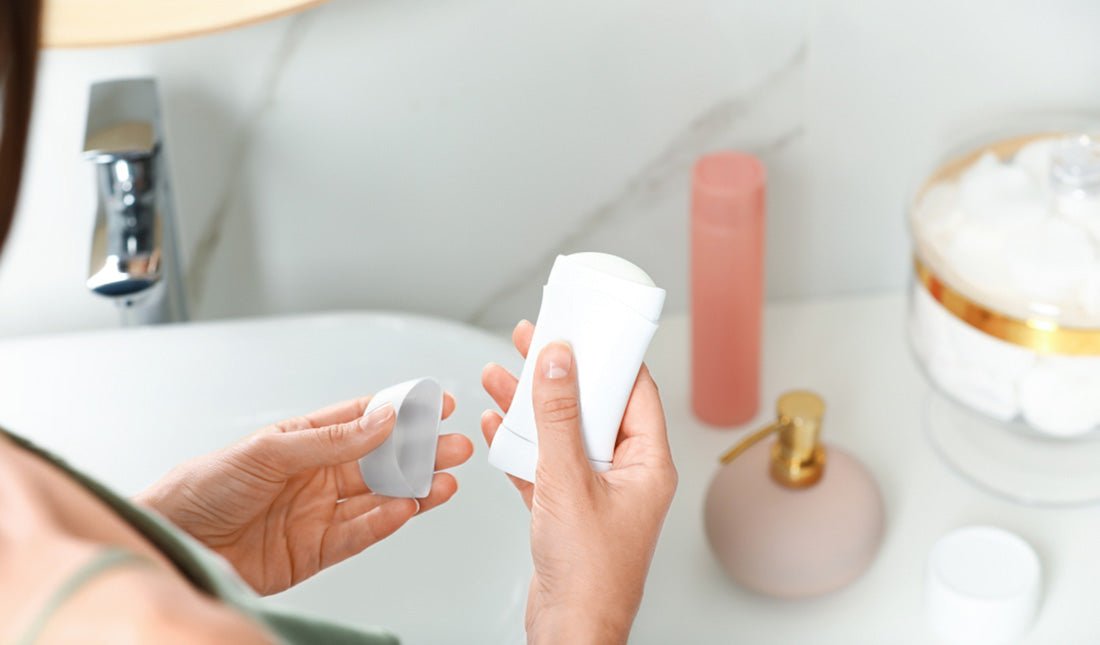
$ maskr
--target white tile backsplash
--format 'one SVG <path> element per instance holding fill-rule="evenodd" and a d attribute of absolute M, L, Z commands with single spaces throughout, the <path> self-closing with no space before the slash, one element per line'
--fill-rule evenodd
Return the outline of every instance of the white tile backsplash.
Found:
<path fill-rule="evenodd" d="M 17 227 L 0 263 L 0 333 L 24 333 L 114 325 L 113 307 L 84 289 L 93 204 L 91 169 L 78 157 L 90 81 L 148 73 L 163 81 L 172 162 L 195 315 L 210 318 L 341 308 L 408 309 L 499 328 L 536 313 L 540 286 L 557 252 L 604 249 L 634 259 L 669 290 L 669 309 L 686 307 L 689 166 L 704 151 L 734 147 L 761 155 L 769 168 L 768 283 L 770 297 L 801 297 L 901 287 L 906 277 L 908 250 L 901 206 L 920 169 L 957 129 L 991 115 L 1042 107 L 1084 108 L 1098 104 L 1100 7 L 1086 0 L 931 2 L 860 0 L 564 0 L 554 3 L 517 3 L 506 0 L 335 0 L 315 10 L 247 28 L 187 41 L 137 47 L 45 52 L 26 184 Z"/>

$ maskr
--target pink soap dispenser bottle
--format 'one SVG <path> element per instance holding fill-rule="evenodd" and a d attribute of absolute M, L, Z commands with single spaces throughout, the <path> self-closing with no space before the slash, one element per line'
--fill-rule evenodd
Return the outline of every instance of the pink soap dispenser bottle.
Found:
<path fill-rule="evenodd" d="M 881 544 L 884 528 L 883 502 L 876 482 L 856 459 L 836 447 L 827 448 L 818 442 L 825 402 L 812 392 L 798 391 L 785 393 L 778 401 L 778 421 L 752 434 L 722 457 L 723 466 L 711 482 L 705 502 L 705 527 L 710 546 L 728 574 L 745 587 L 764 594 L 784 598 L 808 597 L 830 592 L 851 583 L 870 566 Z M 770 446 L 759 441 L 774 432 L 779 436 Z"/>
<path fill-rule="evenodd" d="M 758 159 L 744 153 L 724 152 L 701 157 L 693 171 L 691 235 L 692 405 L 695 415 L 705 423 L 717 426 L 734 426 L 751 420 L 758 412 L 764 263 L 765 168 Z"/>

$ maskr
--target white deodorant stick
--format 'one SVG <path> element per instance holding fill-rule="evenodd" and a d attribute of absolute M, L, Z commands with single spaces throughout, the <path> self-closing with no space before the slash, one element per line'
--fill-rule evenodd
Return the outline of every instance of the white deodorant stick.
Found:
<path fill-rule="evenodd" d="M 592 467 L 599 472 L 609 470 L 622 417 L 649 343 L 656 330 L 666 291 L 657 287 L 649 276 L 634 264 L 613 255 L 586 252 L 557 257 L 544 290 L 542 302 L 530 348 L 511 405 L 495 437 L 489 452 L 489 463 L 514 476 L 533 482 L 537 463 L 537 433 L 532 402 L 532 383 L 538 355 L 548 342 L 565 341 L 572 346 L 578 383 L 584 448 Z"/>

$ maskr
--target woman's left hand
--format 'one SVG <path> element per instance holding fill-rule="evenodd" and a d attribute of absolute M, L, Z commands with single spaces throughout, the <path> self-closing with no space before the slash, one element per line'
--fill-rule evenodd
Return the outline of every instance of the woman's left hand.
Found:
<path fill-rule="evenodd" d="M 228 560 L 247 583 L 264 595 L 280 592 L 394 533 L 412 517 L 446 502 L 457 491 L 457 481 L 450 473 L 435 473 L 429 495 L 421 500 L 385 497 L 372 493 L 362 480 L 356 461 L 380 445 L 391 433 L 394 423 L 393 407 L 388 404 L 363 417 L 371 397 L 363 397 L 269 426 L 228 447 L 181 464 L 134 500 L 151 508 Z M 474 453 L 471 441 L 461 434 L 440 436 L 435 467 L 438 472 L 464 463 Z M 445 419 L 455 409 L 453 396 L 446 394 L 442 414 Z"/>

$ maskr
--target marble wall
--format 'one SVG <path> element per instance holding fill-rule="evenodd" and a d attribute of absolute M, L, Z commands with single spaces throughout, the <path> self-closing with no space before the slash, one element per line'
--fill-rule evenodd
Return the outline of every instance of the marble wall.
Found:
<path fill-rule="evenodd" d="M 193 312 L 204 319 L 345 308 L 400 309 L 444 316 L 498 329 L 536 313 L 540 286 L 556 253 L 600 249 L 632 258 L 669 290 L 669 310 L 683 310 L 687 302 L 687 209 L 689 170 L 694 159 L 710 150 L 736 148 L 760 155 L 769 167 L 768 295 L 772 298 L 816 297 L 903 287 L 909 250 L 902 215 L 906 194 L 937 151 L 963 132 L 1006 114 L 1055 108 L 1088 109 L 1099 104 L 1100 6 L 1087 0 L 994 0 L 903 2 L 899 0 L 562 0 L 552 3 L 518 3 L 508 0 L 335 0 L 312 11 L 230 32 L 159 45 L 44 53 L 25 191 L 17 225 L 0 266 L 0 334 L 22 334 L 117 325 L 115 309 L 85 290 L 94 193 L 90 168 L 79 157 L 90 81 L 148 74 L 161 78 Z"/>

